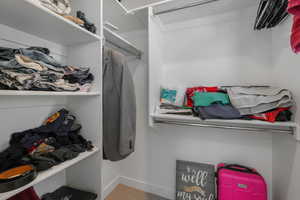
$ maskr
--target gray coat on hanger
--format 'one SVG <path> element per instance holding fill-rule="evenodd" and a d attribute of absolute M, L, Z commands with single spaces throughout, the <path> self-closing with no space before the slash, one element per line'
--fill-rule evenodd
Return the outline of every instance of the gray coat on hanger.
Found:
<path fill-rule="evenodd" d="M 134 84 L 124 56 L 118 52 L 105 48 L 104 47 L 103 70 L 103 149 L 105 158 L 112 161 L 116 161 L 124 159 L 134 151 L 136 132 L 136 104 Z"/>

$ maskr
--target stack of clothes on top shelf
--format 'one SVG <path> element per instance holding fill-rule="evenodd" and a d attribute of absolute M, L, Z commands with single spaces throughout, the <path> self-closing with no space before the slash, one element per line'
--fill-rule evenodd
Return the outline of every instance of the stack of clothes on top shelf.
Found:
<path fill-rule="evenodd" d="M 70 14 L 72 10 L 70 1 L 68 0 L 36 0 L 38 1 L 34 3 L 36 3 L 43 6 L 43 7 L 47 8 L 53 12 L 64 17 L 65 18 L 73 22 L 89 31 L 93 33 L 96 33 L 97 29 L 95 25 L 88 20 L 85 15 L 86 14 L 81 11 L 77 11 L 76 16 L 77 17 L 70 15 Z"/>
<path fill-rule="evenodd" d="M 14 49 L 4 47 L 0 47 L 0 89 L 21 90 L 50 91 L 79 91 L 88 92 L 95 77 L 90 72 L 89 68 L 85 68 L 72 66 L 67 66 L 60 63 L 50 56 L 50 52 L 47 48 L 37 47 Z"/>
<path fill-rule="evenodd" d="M 161 87 L 160 96 L 160 105 L 157 109 L 157 112 L 160 114 L 169 114 L 188 115 L 192 115 L 192 109 L 188 107 L 184 106 L 183 107 L 184 95 L 185 93 L 184 88 L 168 87 Z"/>
<path fill-rule="evenodd" d="M 290 109 L 294 104 L 292 93 L 288 90 L 274 87 L 266 86 L 256 86 L 240 87 L 237 86 L 233 87 L 223 87 L 228 93 L 231 103 L 242 115 L 251 119 L 255 119 L 267 121 L 271 122 L 280 121 L 290 121 L 292 116 Z"/>
<path fill-rule="evenodd" d="M 52 115 L 44 122 L 42 126 L 24 131 L 12 134 L 9 143 L 10 145 L 7 149 L 0 153 L 0 172 L 2 172 L 22 165 L 26 165 L 30 164 L 35 166 L 38 171 L 46 170 L 65 161 L 75 158 L 81 153 L 87 151 L 91 151 L 93 147 L 92 143 L 79 134 L 82 126 L 76 122 L 75 116 L 71 115 L 68 110 L 62 108 L 61 110 Z"/>
<path fill-rule="evenodd" d="M 204 120 L 207 119 L 242 119 L 249 120 L 253 119 L 271 122 L 280 121 L 291 121 L 292 115 L 291 108 L 294 104 L 293 98 L 291 92 L 286 89 L 282 89 L 268 86 L 231 86 L 227 87 L 197 87 L 187 88 L 185 94 L 183 94 L 176 89 L 171 89 L 161 88 L 161 106 L 157 109 L 159 114 L 192 114 Z M 184 99 L 183 103 L 177 99 Z"/>

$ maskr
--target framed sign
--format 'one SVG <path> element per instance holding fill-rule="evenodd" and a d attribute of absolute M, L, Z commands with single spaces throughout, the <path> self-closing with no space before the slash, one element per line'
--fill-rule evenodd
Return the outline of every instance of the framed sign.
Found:
<path fill-rule="evenodd" d="M 176 200 L 215 200 L 216 193 L 215 188 L 215 170 L 214 165 L 198 163 L 185 161 L 180 161 L 178 160 L 176 164 Z"/>

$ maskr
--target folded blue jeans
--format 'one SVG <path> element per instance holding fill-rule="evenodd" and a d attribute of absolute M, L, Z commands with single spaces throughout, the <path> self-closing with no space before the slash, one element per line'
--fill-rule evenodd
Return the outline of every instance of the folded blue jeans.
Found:
<path fill-rule="evenodd" d="M 243 117 L 236 108 L 235 108 L 231 105 L 225 105 L 218 103 L 216 103 L 209 106 L 204 106 L 194 107 L 193 110 L 197 117 L 198 115 L 202 120 L 211 119 L 239 119 Z"/>

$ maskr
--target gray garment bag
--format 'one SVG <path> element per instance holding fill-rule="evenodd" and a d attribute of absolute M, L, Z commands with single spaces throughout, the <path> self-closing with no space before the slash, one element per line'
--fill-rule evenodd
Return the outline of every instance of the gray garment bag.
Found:
<path fill-rule="evenodd" d="M 116 51 L 104 47 L 103 58 L 103 143 L 104 157 L 109 160 L 114 161 L 118 161 L 123 159 L 130 155 L 134 151 L 136 132 L 136 101 L 134 85 L 132 77 L 127 65 L 125 57 Z"/>

